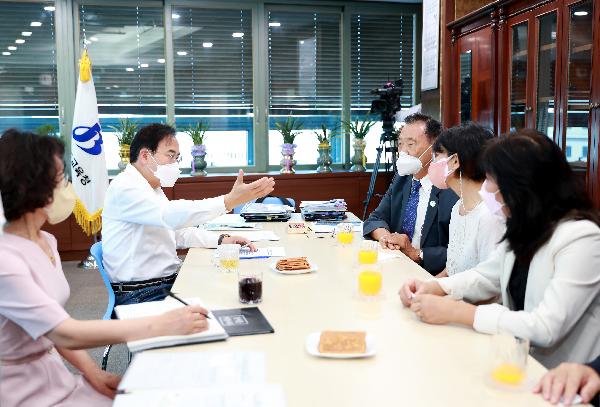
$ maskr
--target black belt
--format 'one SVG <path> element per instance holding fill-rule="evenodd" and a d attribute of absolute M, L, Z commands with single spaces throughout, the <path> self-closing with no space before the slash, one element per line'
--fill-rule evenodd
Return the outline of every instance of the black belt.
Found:
<path fill-rule="evenodd" d="M 174 272 L 174 274 L 164 277 L 157 278 L 139 281 L 125 282 L 115 283 L 111 283 L 111 287 L 115 293 L 128 292 L 135 291 L 144 288 L 154 286 L 158 286 L 162 284 L 173 284 L 178 274 Z"/>

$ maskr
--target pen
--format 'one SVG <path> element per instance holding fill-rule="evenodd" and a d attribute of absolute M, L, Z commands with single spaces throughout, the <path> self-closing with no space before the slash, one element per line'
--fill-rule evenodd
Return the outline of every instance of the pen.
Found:
<path fill-rule="evenodd" d="M 173 293 L 165 289 L 163 290 L 166 295 L 171 297 L 185 305 L 188 306 L 189 304 L 183 300 Z M 200 313 L 202 315 L 206 318 L 209 319 L 211 319 L 209 315 L 208 314 Z"/>

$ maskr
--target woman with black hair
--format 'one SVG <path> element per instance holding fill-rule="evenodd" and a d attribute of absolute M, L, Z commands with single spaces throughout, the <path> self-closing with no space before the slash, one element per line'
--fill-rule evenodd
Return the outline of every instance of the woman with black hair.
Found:
<path fill-rule="evenodd" d="M 436 324 L 457 323 L 468 325 L 480 332 L 492 334 L 507 333 L 517 337 L 529 339 L 533 345 L 531 354 L 547 367 L 553 367 L 564 361 L 584 364 L 600 353 L 600 221 L 587 196 L 575 179 L 574 174 L 558 146 L 542 134 L 529 130 L 522 131 L 494 143 L 484 152 L 483 161 L 487 177 L 481 189 L 482 199 L 492 212 L 505 216 L 507 229 L 502 242 L 490 258 L 472 269 L 450 277 L 425 282 L 416 280 L 409 281 L 400 289 L 400 299 L 423 321 Z M 472 305 L 498 296 L 502 298 L 501 304 Z"/>
<path fill-rule="evenodd" d="M 57 138 L 7 130 L 0 138 L 0 186 L 6 223 L 0 237 L 0 386 L 0 403 L 1 407 L 24 406 L 111 406 L 120 377 L 101 370 L 84 349 L 156 336 L 188 334 L 205 330 L 208 325 L 203 315 L 207 311 L 198 306 L 188 306 L 158 316 L 125 321 L 82 321 L 71 318 L 63 308 L 69 296 L 69 287 L 62 270 L 56 239 L 40 229 L 47 222 L 54 224 L 66 220 L 73 210 L 75 198 L 71 185 L 65 181 L 63 160 L 64 147 Z M 82 373 L 83 377 L 69 372 L 61 359 L 66 359 Z"/>
<path fill-rule="evenodd" d="M 442 189 L 450 188 L 460 197 L 452 209 L 450 221 L 446 268 L 435 277 L 445 277 L 468 270 L 489 257 L 503 236 L 505 229 L 504 221 L 490 211 L 482 201 L 479 192 L 486 176 L 481 164 L 480 158 L 486 144 L 493 139 L 492 131 L 474 123 L 468 123 L 442 131 L 433 145 L 434 158 L 428 169 L 428 176 L 435 187 Z"/>

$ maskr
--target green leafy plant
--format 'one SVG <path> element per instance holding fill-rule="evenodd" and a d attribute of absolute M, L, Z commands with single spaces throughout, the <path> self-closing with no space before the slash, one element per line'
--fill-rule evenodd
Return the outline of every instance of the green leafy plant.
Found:
<path fill-rule="evenodd" d="M 371 119 L 367 115 L 362 122 L 358 119 L 353 122 L 350 120 L 346 120 L 342 122 L 343 127 L 345 131 L 351 134 L 356 139 L 362 140 L 366 137 L 370 130 L 377 122 Z"/>
<path fill-rule="evenodd" d="M 282 134 L 283 138 L 283 143 L 288 144 L 293 144 L 299 130 L 303 129 L 303 123 L 300 121 L 290 116 L 289 116 L 285 122 L 276 122 L 275 125 L 276 129 Z"/>
<path fill-rule="evenodd" d="M 316 131 L 314 132 L 320 144 L 330 144 L 330 142 L 338 133 L 338 127 L 335 127 L 329 131 L 328 135 L 328 130 L 325 124 L 321 124 L 321 129 L 320 131 Z"/>
<path fill-rule="evenodd" d="M 185 131 L 191 138 L 195 146 L 196 145 L 202 145 L 206 136 L 206 132 L 209 130 L 210 126 L 207 122 L 199 121 L 194 125 L 190 125 Z"/>
<path fill-rule="evenodd" d="M 39 135 L 46 136 L 50 136 L 57 137 L 58 133 L 57 129 L 54 125 L 50 124 L 45 124 L 40 126 L 35 129 L 35 133 Z"/>
<path fill-rule="evenodd" d="M 130 145 L 137 131 L 138 123 L 128 118 L 120 118 L 119 121 L 119 126 L 109 126 L 116 134 L 118 140 L 119 146 L 126 145 Z"/>

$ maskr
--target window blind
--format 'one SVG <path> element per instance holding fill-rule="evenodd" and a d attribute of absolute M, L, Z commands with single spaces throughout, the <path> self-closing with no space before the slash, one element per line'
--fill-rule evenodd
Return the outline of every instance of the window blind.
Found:
<path fill-rule="evenodd" d="M 250 113 L 253 107 L 252 24 L 251 10 L 230 10 L 214 9 L 178 8 L 173 10 L 173 30 L 175 85 L 175 102 L 176 114 L 199 114 L 206 113 L 215 114 L 236 113 L 243 114 Z"/>
<path fill-rule="evenodd" d="M 269 85 L 269 106 L 272 114 L 287 115 L 291 112 L 295 114 L 327 114 L 334 110 L 338 116 L 341 109 L 340 25 L 340 15 L 336 13 L 268 11 L 269 26 L 268 51 Z"/>
<path fill-rule="evenodd" d="M 58 104 L 55 37 L 53 2 L 31 3 L 2 2 L 0 5 L 2 17 L 0 28 L 0 131 L 11 127 L 32 130 L 43 124 L 52 124 L 58 130 Z"/>
<path fill-rule="evenodd" d="M 351 109 L 356 110 L 369 110 L 371 106 L 371 101 L 379 97 L 370 93 L 373 88 L 381 88 L 389 80 L 403 79 L 403 88 L 401 100 L 402 107 L 411 107 L 414 103 L 415 55 L 415 14 L 390 15 L 384 14 L 353 14 L 351 20 L 351 74 L 352 78 Z"/>
<path fill-rule="evenodd" d="M 138 7 L 134 6 L 125 7 L 80 5 L 80 41 L 86 41 L 91 61 L 100 114 L 114 114 L 165 115 L 165 71 L 164 48 L 163 8 Z"/>

